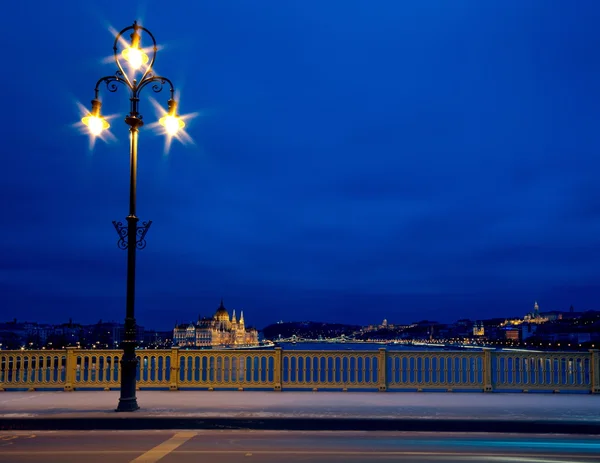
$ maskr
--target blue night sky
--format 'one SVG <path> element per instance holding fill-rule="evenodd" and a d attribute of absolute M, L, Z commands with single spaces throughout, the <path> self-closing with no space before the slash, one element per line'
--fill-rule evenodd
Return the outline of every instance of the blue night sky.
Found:
<path fill-rule="evenodd" d="M 531 0 L 259 0 L 108 2 L 38 1 L 4 5 L 1 29 L 4 85 L 0 188 L 3 225 L 0 229 L 0 318 L 46 322 L 116 320 L 124 319 L 126 253 L 118 249 L 111 221 L 127 216 L 129 175 L 126 91 L 101 92 L 104 113 L 112 115 L 112 143 L 96 142 L 94 150 L 73 125 L 81 117 L 77 104 L 89 105 L 97 79 L 117 70 L 105 57 L 111 56 L 114 37 L 109 29 L 130 26 L 135 18 L 151 30 L 163 47 L 158 54 L 155 70 L 171 79 L 181 93 L 180 113 L 200 113 L 186 127 L 195 144 L 174 143 L 166 156 L 163 138 L 144 126 L 140 137 L 138 216 L 153 220 L 146 249 L 138 253 L 137 320 L 142 326 L 169 329 L 175 323 L 213 314 L 222 296 L 228 308 L 244 309 L 247 323 L 260 327 L 281 319 L 377 323 L 386 317 L 392 324 L 429 318 L 440 321 L 525 314 L 537 299 L 542 310 L 598 309 L 600 292 L 600 136 L 600 2 Z M 158 117 L 149 95 L 166 107 L 168 93 L 146 92 L 140 109 L 148 123 Z"/>

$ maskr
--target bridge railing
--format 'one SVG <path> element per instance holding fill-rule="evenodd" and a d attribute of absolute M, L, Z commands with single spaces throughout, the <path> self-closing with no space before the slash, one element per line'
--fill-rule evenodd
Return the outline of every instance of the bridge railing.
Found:
<path fill-rule="evenodd" d="M 487 349 L 480 351 L 399 351 L 382 349 L 370 351 L 356 350 L 333 351 L 301 350 L 183 350 L 175 348 L 166 350 L 138 350 L 138 388 L 189 389 L 240 389 L 317 390 L 322 389 L 396 391 L 405 390 L 430 391 L 451 391 L 470 390 L 490 392 L 497 391 L 600 392 L 600 354 L 597 349 L 586 352 L 518 352 Z M 120 361 L 122 353 L 118 350 L 89 350 L 68 348 L 64 350 L 38 350 L 0 351 L 0 390 L 17 389 L 39 390 L 44 389 L 115 389 L 120 387 Z"/>

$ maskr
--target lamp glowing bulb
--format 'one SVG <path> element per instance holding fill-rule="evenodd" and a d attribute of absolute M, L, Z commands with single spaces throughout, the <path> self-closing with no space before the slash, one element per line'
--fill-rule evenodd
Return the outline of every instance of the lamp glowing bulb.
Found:
<path fill-rule="evenodd" d="M 179 130 L 185 127 L 185 122 L 176 114 L 177 104 L 172 98 L 168 102 L 169 109 L 167 115 L 163 116 L 159 121 L 159 124 L 164 127 L 167 133 L 171 136 L 176 135 Z"/>
<path fill-rule="evenodd" d="M 106 119 L 101 116 L 100 113 L 101 102 L 97 99 L 93 99 L 92 102 L 92 109 L 91 113 L 86 116 L 82 118 L 82 123 L 87 126 L 90 133 L 94 136 L 99 136 L 103 130 L 107 129 L 111 126 Z"/>
<path fill-rule="evenodd" d="M 179 129 L 184 127 L 185 123 L 179 117 L 168 115 L 163 118 L 161 118 L 160 122 L 165 128 L 168 134 L 172 136 L 176 134 L 179 130 Z"/>
<path fill-rule="evenodd" d="M 147 54 L 145 53 L 137 47 L 132 47 L 127 48 L 122 51 L 122 55 L 124 59 L 128 62 L 132 69 L 137 70 L 143 65 L 147 63 L 149 59 Z"/>
<path fill-rule="evenodd" d="M 138 31 L 139 27 L 135 21 L 134 24 L 134 30 L 131 36 L 131 45 L 123 50 L 121 54 L 124 59 L 128 62 L 132 69 L 137 70 L 143 65 L 147 63 L 149 59 L 147 54 L 143 52 L 140 48 L 141 37 Z"/>
<path fill-rule="evenodd" d="M 97 136 L 101 134 L 105 127 L 104 124 L 105 121 L 101 118 L 96 116 L 90 116 L 86 118 L 83 118 L 88 120 L 83 122 L 88 126 L 91 135 Z"/>

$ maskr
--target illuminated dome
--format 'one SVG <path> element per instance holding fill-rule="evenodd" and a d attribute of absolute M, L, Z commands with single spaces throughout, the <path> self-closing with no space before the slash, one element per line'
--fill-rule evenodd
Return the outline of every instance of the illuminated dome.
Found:
<path fill-rule="evenodd" d="M 221 298 L 221 303 L 214 316 L 214 319 L 220 321 L 229 321 L 229 315 L 227 310 L 224 306 L 223 301 Z"/>

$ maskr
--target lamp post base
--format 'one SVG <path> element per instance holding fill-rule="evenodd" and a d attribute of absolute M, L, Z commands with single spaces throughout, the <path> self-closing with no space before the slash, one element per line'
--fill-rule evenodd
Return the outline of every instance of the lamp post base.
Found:
<path fill-rule="evenodd" d="M 125 336 L 126 340 L 123 343 L 124 352 L 120 362 L 121 370 L 121 383 L 119 403 L 116 411 L 121 412 L 131 412 L 139 409 L 136 396 L 136 374 L 138 363 L 135 352 L 135 320 L 132 318 L 127 318 L 125 324 Z"/>
<path fill-rule="evenodd" d="M 132 397 L 130 398 L 121 398 L 119 399 L 119 403 L 117 409 L 114 411 L 119 412 L 132 412 L 137 410 L 140 408 L 137 402 L 137 401 L 136 397 Z"/>

